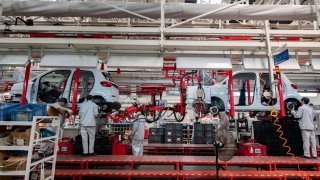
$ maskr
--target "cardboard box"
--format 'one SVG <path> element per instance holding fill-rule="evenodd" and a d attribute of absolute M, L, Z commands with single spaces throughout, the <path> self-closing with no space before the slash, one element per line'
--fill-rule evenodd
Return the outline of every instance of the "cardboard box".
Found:
<path fill-rule="evenodd" d="M 48 116 L 59 116 L 59 111 L 55 108 L 49 105 L 48 107 L 47 105 L 47 112 Z"/>
<path fill-rule="evenodd" d="M 130 130 L 126 130 L 123 136 L 123 140 L 122 144 L 131 144 L 132 142 L 132 131 Z"/>
<path fill-rule="evenodd" d="M 0 135 L 0 146 L 8 146 L 12 144 L 13 138 L 11 132 L 12 131 L 4 131 L 6 132 L 1 132 Z"/>
<path fill-rule="evenodd" d="M 10 152 L 6 151 L 1 151 L 0 154 L 0 160 L 5 160 L 12 156 L 12 154 Z"/>
<path fill-rule="evenodd" d="M 31 130 L 31 128 L 27 129 L 21 128 L 19 128 L 13 131 L 15 132 L 12 133 L 13 139 L 13 144 L 16 146 L 27 146 L 29 145 Z"/>
<path fill-rule="evenodd" d="M 0 170 L 3 171 L 13 171 L 26 170 L 26 166 L 27 158 L 26 156 L 15 156 L 10 158 L 6 160 L 0 160 Z"/>

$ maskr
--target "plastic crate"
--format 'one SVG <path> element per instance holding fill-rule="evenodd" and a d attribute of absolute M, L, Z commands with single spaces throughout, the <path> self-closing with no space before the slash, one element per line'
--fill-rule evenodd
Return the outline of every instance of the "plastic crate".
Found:
<path fill-rule="evenodd" d="M 214 138 L 212 137 L 206 137 L 205 139 L 205 143 L 208 144 L 213 144 L 213 142 Z"/>
<path fill-rule="evenodd" d="M 165 129 L 166 128 L 149 128 L 149 135 L 164 135 Z"/>
<path fill-rule="evenodd" d="M 165 136 L 183 136 L 183 130 L 176 130 L 166 129 L 165 132 Z"/>
<path fill-rule="evenodd" d="M 203 137 L 204 139 L 205 135 L 205 132 L 201 130 L 195 130 L 194 132 L 194 136 L 197 137 Z"/>
<path fill-rule="evenodd" d="M 11 112 L 11 120 L 14 121 L 32 121 L 33 116 L 45 116 L 47 115 L 47 111 L 46 104 L 27 104 L 27 105 L 17 108 L 12 111 Z"/>
<path fill-rule="evenodd" d="M 205 128 L 208 132 L 208 130 L 212 131 L 214 128 L 213 124 L 205 124 Z"/>
<path fill-rule="evenodd" d="M 148 143 L 164 143 L 164 136 L 162 135 L 149 135 L 148 139 Z"/>
<path fill-rule="evenodd" d="M 27 156 L 28 155 L 28 151 L 18 150 L 14 151 L 10 151 L 12 155 L 17 156 Z"/>
<path fill-rule="evenodd" d="M 194 144 L 206 144 L 206 139 L 203 137 L 194 137 Z"/>
<path fill-rule="evenodd" d="M 5 121 L 9 119 L 10 119 L 10 117 L 11 111 L 19 107 L 19 104 L 0 104 L 0 121 Z"/>
<path fill-rule="evenodd" d="M 41 128 L 43 129 L 40 129 L 40 133 L 42 138 L 48 137 L 55 136 L 55 133 L 45 128 Z"/>
<path fill-rule="evenodd" d="M 215 134 L 213 130 L 206 130 L 205 133 L 205 137 L 213 137 L 214 133 Z"/>
<path fill-rule="evenodd" d="M 200 123 L 194 123 L 194 130 L 198 131 L 202 131 L 204 129 L 204 125 Z"/>
<path fill-rule="evenodd" d="M 172 144 L 182 144 L 183 142 L 183 137 L 171 136 L 166 136 L 165 139 L 165 143 Z"/>
<path fill-rule="evenodd" d="M 166 129 L 177 130 L 183 130 L 183 124 L 179 123 L 167 123 L 165 126 Z"/>

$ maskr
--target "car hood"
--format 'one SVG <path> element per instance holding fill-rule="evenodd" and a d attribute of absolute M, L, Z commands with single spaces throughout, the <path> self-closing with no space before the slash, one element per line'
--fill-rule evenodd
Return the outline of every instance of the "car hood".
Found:
<path fill-rule="evenodd" d="M 16 83 L 11 87 L 11 91 L 10 91 L 12 94 L 17 93 L 22 93 L 22 91 L 24 83 L 20 82 L 22 83 Z M 34 82 L 30 82 L 30 80 L 28 84 L 28 89 L 30 89 L 33 83 Z"/>

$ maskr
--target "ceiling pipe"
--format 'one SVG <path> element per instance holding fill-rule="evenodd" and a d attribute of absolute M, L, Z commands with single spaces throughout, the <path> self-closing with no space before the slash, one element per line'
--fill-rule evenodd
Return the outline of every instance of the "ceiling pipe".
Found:
<path fill-rule="evenodd" d="M 56 1 L 58 2 L 30 1 L 5 0 L 3 6 L 3 16 L 35 16 L 58 17 L 89 17 L 112 18 L 149 18 L 147 19 L 154 18 L 156 19 L 161 17 L 161 5 L 154 3 L 114 3 L 92 2 L 66 2 Z M 285 6 L 273 5 L 236 5 L 236 6 L 209 14 L 203 18 L 211 19 L 230 20 L 275 20 L 279 21 L 302 20 L 308 20 L 313 21 L 317 20 L 315 6 L 305 5 L 290 5 Z M 175 3 L 166 3 L 164 6 L 165 18 L 187 19 L 202 15 L 207 12 L 211 12 L 222 8 L 228 6 L 228 4 L 197 4 Z"/>

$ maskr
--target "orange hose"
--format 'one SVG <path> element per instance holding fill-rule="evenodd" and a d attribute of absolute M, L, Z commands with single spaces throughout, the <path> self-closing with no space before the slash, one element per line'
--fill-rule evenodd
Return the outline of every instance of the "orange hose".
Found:
<path fill-rule="evenodd" d="M 287 139 L 283 137 L 283 134 L 282 127 L 279 123 L 278 112 L 274 109 L 274 105 L 273 108 L 271 112 L 271 116 L 276 119 L 274 121 L 273 123 L 275 127 L 276 126 L 278 127 L 276 131 L 280 134 L 279 137 L 279 138 L 283 140 L 285 142 L 281 145 L 285 148 L 287 148 L 287 150 L 286 154 L 292 158 L 292 160 L 297 161 L 298 163 L 298 170 L 300 174 L 302 179 L 305 180 L 311 180 L 311 178 L 306 175 L 303 171 L 301 171 L 299 162 L 295 155 L 292 153 L 291 152 L 292 149 L 288 146 L 287 145 Z M 263 87 L 264 88 L 266 84 L 266 82 L 265 80 L 261 78 L 262 73 L 261 72 L 259 77 L 260 79 L 263 83 L 262 88 L 262 92 L 264 91 Z M 272 100 L 271 98 L 268 103 L 269 105 Z"/>
<path fill-rule="evenodd" d="M 286 154 L 292 158 L 292 160 L 293 160 L 298 162 L 298 170 L 300 174 L 302 179 L 305 180 L 311 180 L 311 178 L 306 175 L 303 171 L 301 171 L 299 162 L 295 155 L 292 152 L 291 154 L 291 149 L 290 147 L 286 145 L 288 141 L 287 140 L 287 139 L 283 137 L 283 131 L 281 129 L 282 127 L 279 123 L 278 125 L 279 120 L 278 116 L 278 112 L 273 109 L 271 113 L 271 116 L 275 118 L 274 122 L 273 124 L 278 127 L 276 131 L 279 133 L 280 133 L 279 138 L 283 140 L 285 142 L 281 145 L 285 148 L 287 148 L 287 150 Z"/>

